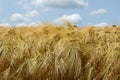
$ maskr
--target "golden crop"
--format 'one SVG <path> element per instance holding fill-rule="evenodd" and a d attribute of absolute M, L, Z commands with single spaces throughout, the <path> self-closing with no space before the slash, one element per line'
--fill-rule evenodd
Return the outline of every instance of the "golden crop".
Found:
<path fill-rule="evenodd" d="M 120 80 L 120 27 L 87 27 L 81 28 L 73 27 L 73 25 L 69 23 L 65 26 L 60 26 L 51 24 L 47 24 L 39 25 L 35 27 L 22 27 L 16 28 L 10 27 L 4 28 L 6 27 L 0 27 L 0 80 Z"/>

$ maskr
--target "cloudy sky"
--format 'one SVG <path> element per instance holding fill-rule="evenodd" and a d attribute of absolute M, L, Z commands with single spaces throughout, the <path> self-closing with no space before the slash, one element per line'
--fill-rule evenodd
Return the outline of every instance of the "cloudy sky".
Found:
<path fill-rule="evenodd" d="M 23 25 L 27 24 L 31 25 L 35 23 L 36 22 L 43 22 L 56 23 L 60 23 L 62 19 L 63 20 L 68 20 L 71 22 L 80 26 L 89 25 L 108 25 L 115 24 L 120 25 L 120 8 L 119 10 L 120 4 L 120 0 L 0 0 L 0 25 Z"/>

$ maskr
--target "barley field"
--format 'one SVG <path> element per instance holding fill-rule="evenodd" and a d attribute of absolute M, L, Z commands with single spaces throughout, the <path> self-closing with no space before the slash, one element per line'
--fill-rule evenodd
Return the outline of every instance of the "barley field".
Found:
<path fill-rule="evenodd" d="M 74 26 L 70 23 L 67 23 L 67 24 L 63 26 L 51 24 L 42 24 L 35 27 L 29 27 L 25 26 L 21 27 L 0 27 L 0 80 L 120 80 L 120 26 L 98 27 L 91 26 L 87 27 L 78 27 Z"/>

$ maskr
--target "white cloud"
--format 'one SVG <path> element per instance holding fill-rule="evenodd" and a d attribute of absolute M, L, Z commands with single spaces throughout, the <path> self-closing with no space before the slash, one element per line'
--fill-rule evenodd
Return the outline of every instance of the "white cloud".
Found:
<path fill-rule="evenodd" d="M 19 27 L 24 26 L 29 27 L 33 26 L 31 27 L 36 27 L 37 25 L 42 24 L 41 21 L 35 21 L 37 22 L 23 23 L 25 22 L 18 23 L 14 25 L 10 25 L 10 23 L 0 23 L 0 27 L 11 27 L 16 26 L 14 27 Z"/>
<path fill-rule="evenodd" d="M 24 23 L 19 23 L 15 26 L 17 27 L 22 26 L 26 26 L 28 24 Z"/>
<path fill-rule="evenodd" d="M 31 0 L 21 0 L 16 3 L 21 6 L 24 10 L 30 10 L 31 9 L 31 5 L 30 4 Z"/>
<path fill-rule="evenodd" d="M 18 13 L 14 13 L 13 15 L 12 13 L 11 19 L 15 21 L 20 20 L 24 17 L 22 15 Z"/>
<path fill-rule="evenodd" d="M 100 27 L 109 26 L 109 24 L 105 22 L 101 22 L 101 23 L 96 24 L 93 26 Z"/>
<path fill-rule="evenodd" d="M 0 26 L 9 27 L 11 25 L 8 23 L 0 23 Z"/>
<path fill-rule="evenodd" d="M 47 7 L 58 8 L 77 8 L 84 7 L 88 6 L 88 2 L 87 2 L 84 0 L 48 0 L 50 1 L 46 0 L 32 0 L 31 4 L 37 6 Z"/>
<path fill-rule="evenodd" d="M 40 13 L 38 11 L 34 10 L 31 11 L 26 13 L 27 14 L 22 14 L 16 13 L 12 14 L 10 18 L 12 21 L 21 22 L 30 22 L 31 20 L 31 18 L 35 17 Z"/>
<path fill-rule="evenodd" d="M 31 26 L 36 26 L 37 24 L 37 22 L 32 22 L 28 25 Z M 39 21 L 38 23 L 40 23 Z"/>
<path fill-rule="evenodd" d="M 31 8 L 27 5 L 29 4 L 24 4 L 23 7 L 23 9 L 27 10 Z"/>
<path fill-rule="evenodd" d="M 90 15 L 94 15 L 103 14 L 107 13 L 107 10 L 105 9 L 99 9 L 97 10 L 93 10 L 90 14 Z"/>
<path fill-rule="evenodd" d="M 10 18 L 11 18 L 11 20 L 19 22 L 24 22 L 22 21 L 26 22 L 29 22 L 31 19 L 30 18 L 25 16 L 18 13 L 13 13 L 15 14 L 12 14 Z"/>
<path fill-rule="evenodd" d="M 37 22 L 32 22 L 27 24 L 23 22 L 24 23 L 19 23 L 14 26 L 18 27 L 24 26 L 31 27 L 32 26 L 33 27 L 38 25 L 41 24 L 41 21 L 35 21 Z"/>
<path fill-rule="evenodd" d="M 33 11 L 27 13 L 26 16 L 30 17 L 34 17 L 38 15 L 39 13 L 39 12 L 35 10 L 31 10 Z"/>
<path fill-rule="evenodd" d="M 64 15 L 54 20 L 54 22 L 59 23 L 60 21 L 60 24 L 62 20 L 66 20 L 72 22 L 73 23 L 77 23 L 81 22 L 82 19 L 80 15 L 78 14 L 74 14 L 70 15 Z"/>

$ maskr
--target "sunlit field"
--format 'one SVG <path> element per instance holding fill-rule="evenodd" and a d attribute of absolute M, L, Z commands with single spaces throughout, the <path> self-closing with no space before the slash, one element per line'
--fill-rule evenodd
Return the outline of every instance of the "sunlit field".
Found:
<path fill-rule="evenodd" d="M 120 27 L 118 26 L 95 27 L 93 26 L 79 27 L 75 26 L 68 22 L 63 26 L 51 24 L 41 24 L 37 25 L 34 27 L 20 26 L 22 27 L 0 27 L 0 80 L 120 80 Z"/>

